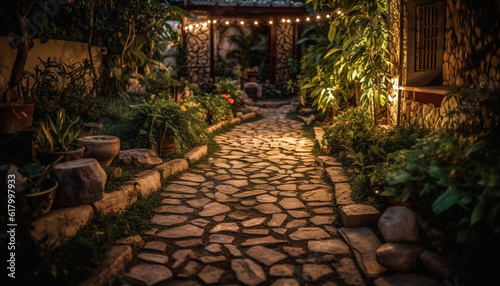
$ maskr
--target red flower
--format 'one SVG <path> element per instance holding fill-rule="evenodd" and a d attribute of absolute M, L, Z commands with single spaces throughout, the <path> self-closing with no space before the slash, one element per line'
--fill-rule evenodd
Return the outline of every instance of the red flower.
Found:
<path fill-rule="evenodd" d="M 183 103 L 185 101 L 181 98 L 179 98 L 178 102 Z"/>
<path fill-rule="evenodd" d="M 228 99 L 229 103 L 232 104 L 234 103 L 234 99 Z"/>

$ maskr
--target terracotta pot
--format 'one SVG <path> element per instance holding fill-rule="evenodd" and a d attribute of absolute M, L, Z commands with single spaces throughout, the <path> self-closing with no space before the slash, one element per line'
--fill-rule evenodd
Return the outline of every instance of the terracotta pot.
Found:
<path fill-rule="evenodd" d="M 31 127 L 33 117 L 34 103 L 14 102 L 9 102 L 7 103 L 0 103 L 0 134 L 13 134 L 17 132 L 25 129 Z"/>
<path fill-rule="evenodd" d="M 42 184 L 42 191 L 38 193 L 33 193 L 25 194 L 24 197 L 25 206 L 23 208 L 26 217 L 31 221 L 33 221 L 47 214 L 50 210 L 53 204 L 56 195 L 56 191 L 55 191 L 58 186 L 58 182 L 53 179 L 46 179 Z"/>
<path fill-rule="evenodd" d="M 36 150 L 37 159 L 39 160 L 41 164 L 46 166 L 50 164 L 56 160 L 63 154 L 63 158 L 58 162 L 61 163 L 76 160 L 83 158 L 83 155 L 85 148 L 84 146 L 75 144 L 70 144 L 71 150 L 67 151 L 53 151 L 55 152 L 45 150 L 37 149 Z"/>
<path fill-rule="evenodd" d="M 175 153 L 176 149 L 175 145 L 173 141 L 169 135 L 160 138 L 158 145 L 158 155 L 160 156 L 164 156 L 166 155 Z"/>
<path fill-rule="evenodd" d="M 247 81 L 250 82 L 257 82 L 257 75 L 253 76 L 255 75 L 248 75 L 247 77 Z"/>
<path fill-rule="evenodd" d="M 103 135 L 96 135 L 94 136 L 88 136 L 82 137 L 78 139 L 78 143 L 85 147 L 85 151 L 83 155 L 86 158 L 94 158 L 98 161 L 101 166 L 109 166 L 113 160 L 118 154 L 120 150 L 120 140 L 117 136 Z"/>

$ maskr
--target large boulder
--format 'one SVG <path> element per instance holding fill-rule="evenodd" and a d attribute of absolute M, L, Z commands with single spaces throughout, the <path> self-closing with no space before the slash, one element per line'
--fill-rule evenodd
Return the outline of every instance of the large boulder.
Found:
<path fill-rule="evenodd" d="M 163 161 L 153 150 L 147 149 L 131 149 L 127 150 L 123 150 L 119 152 L 117 159 L 121 162 L 127 165 L 132 163 L 142 165 L 151 166 L 155 166 L 163 163 Z"/>
<path fill-rule="evenodd" d="M 425 250 L 420 254 L 420 260 L 423 265 L 429 270 L 436 275 L 441 278 L 453 278 L 457 276 L 457 273 L 454 261 L 450 258 L 434 252 Z"/>
<path fill-rule="evenodd" d="M 59 182 L 59 186 L 56 193 L 56 203 L 58 206 L 65 207 L 76 206 L 93 202 L 98 200 L 103 197 L 107 176 L 105 172 L 96 159 L 90 158 L 86 159 L 83 159 L 61 163 L 55 166 L 55 173 Z"/>
<path fill-rule="evenodd" d="M 413 211 L 408 208 L 404 206 L 394 206 L 390 207 L 383 213 L 378 222 L 378 227 L 380 231 L 386 242 L 405 242 L 418 243 L 420 240 L 418 233 L 417 217 Z"/>
<path fill-rule="evenodd" d="M 390 270 L 398 272 L 409 272 L 414 270 L 417 266 L 418 259 L 423 247 L 419 244 L 407 243 L 386 243 L 377 249 L 376 254 L 376 258 L 379 263 Z"/>

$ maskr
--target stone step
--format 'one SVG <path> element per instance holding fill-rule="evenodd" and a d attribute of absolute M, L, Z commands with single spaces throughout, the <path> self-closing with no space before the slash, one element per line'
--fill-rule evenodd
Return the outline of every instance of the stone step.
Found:
<path fill-rule="evenodd" d="M 367 226 L 376 226 L 378 221 L 380 217 L 380 213 L 375 207 L 359 204 L 348 204 L 350 205 L 341 206 L 339 209 L 340 218 L 343 226 L 346 227 L 351 227 L 351 228 Z"/>
<path fill-rule="evenodd" d="M 348 228 L 342 227 L 339 231 L 342 237 L 350 247 L 354 254 L 359 266 L 367 278 L 374 278 L 378 277 L 387 271 L 387 269 L 378 263 L 376 259 L 376 251 L 381 245 L 380 241 L 370 229 L 366 227 L 354 228 Z"/>

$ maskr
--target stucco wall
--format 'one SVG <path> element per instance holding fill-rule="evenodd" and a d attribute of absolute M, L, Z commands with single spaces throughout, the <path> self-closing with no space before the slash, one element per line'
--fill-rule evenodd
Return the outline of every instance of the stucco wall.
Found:
<path fill-rule="evenodd" d="M 39 39 L 35 39 L 33 48 L 29 52 L 25 70 L 32 71 L 36 65 L 40 63 L 40 59 L 45 60 L 49 57 L 53 60 L 59 62 L 79 62 L 89 58 L 87 45 L 86 43 L 57 40 L 50 40 L 43 44 Z M 11 48 L 8 37 L 0 37 L 0 93 L 3 93 L 8 85 L 12 69 L 16 56 L 16 51 Z M 98 47 L 93 47 L 92 50 L 94 64 L 98 67 L 100 66 L 102 58 L 101 49 Z"/>

